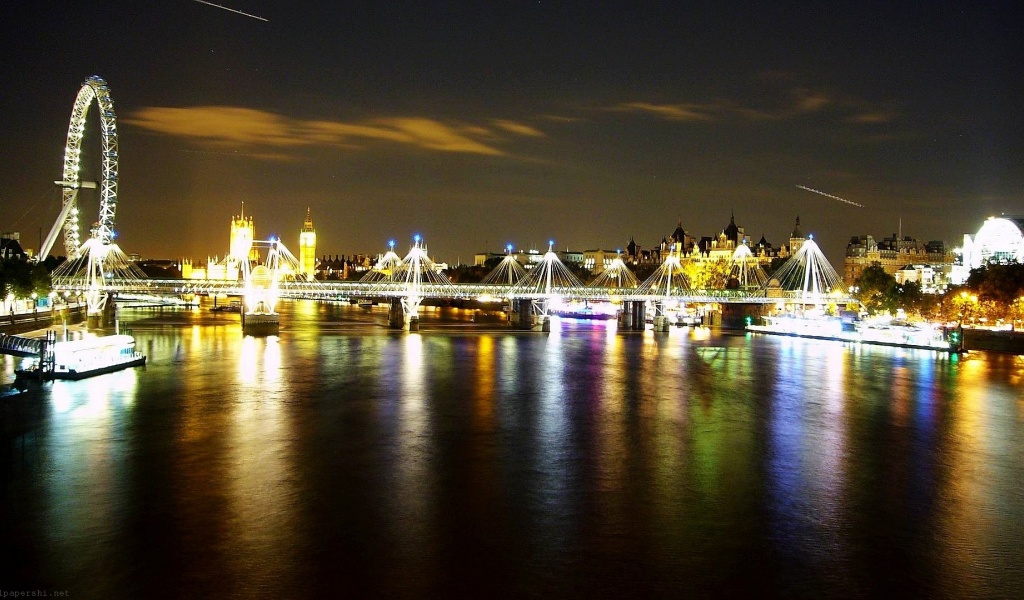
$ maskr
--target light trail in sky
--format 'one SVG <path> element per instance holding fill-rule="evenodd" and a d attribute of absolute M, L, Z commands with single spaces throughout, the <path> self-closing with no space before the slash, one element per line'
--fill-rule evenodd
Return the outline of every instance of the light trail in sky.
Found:
<path fill-rule="evenodd" d="M 864 205 L 827 193 L 814 189 L 801 185 L 796 185 L 797 188 L 801 189 L 846 203 L 857 207 L 864 208 Z"/>
<path fill-rule="evenodd" d="M 206 5 L 222 9 L 231 12 L 266 22 L 268 22 L 268 19 L 224 6 L 203 0 L 193 0 L 194 1 Z"/>

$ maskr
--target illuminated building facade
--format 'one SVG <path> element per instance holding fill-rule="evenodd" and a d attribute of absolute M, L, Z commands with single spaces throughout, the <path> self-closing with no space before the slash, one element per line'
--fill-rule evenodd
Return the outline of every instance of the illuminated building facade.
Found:
<path fill-rule="evenodd" d="M 585 250 L 583 253 L 583 267 L 595 275 L 599 275 L 609 268 L 614 260 L 620 257 L 621 253 L 616 250 L 608 250 L 597 249 L 593 250 Z"/>
<path fill-rule="evenodd" d="M 921 283 L 924 289 L 929 290 L 942 287 L 949 280 L 954 257 L 942 241 L 931 241 L 923 243 L 909 236 L 899 237 L 896 233 L 879 241 L 870 235 L 853 236 L 847 246 L 844 261 L 844 284 L 852 287 L 867 267 L 877 263 L 885 272 L 896 277 L 898 282 L 915 281 Z"/>
<path fill-rule="evenodd" d="M 968 268 L 977 268 L 989 262 L 1003 263 L 1012 262 L 1024 263 L 1024 217 L 1003 217 L 989 217 L 973 237 L 969 235 L 964 235 L 963 258 L 963 265 Z"/>
<path fill-rule="evenodd" d="M 793 231 L 790 236 L 789 246 L 775 247 L 762 235 L 758 243 L 752 244 L 743 227 L 736 224 L 734 215 L 731 215 L 729 224 L 715 236 L 703 236 L 699 238 L 689 233 L 683 228 L 681 220 L 677 223 L 677 227 L 669 237 L 663 239 L 650 251 L 644 250 L 631 238 L 626 247 L 625 261 L 634 265 L 658 265 L 672 252 L 678 252 L 682 263 L 694 263 L 698 267 L 705 264 L 722 262 L 731 263 L 734 252 L 741 245 L 747 245 L 756 261 L 766 269 L 776 258 L 787 258 L 799 249 L 804 240 L 798 216 Z"/>
<path fill-rule="evenodd" d="M 255 230 L 252 216 L 246 217 L 244 214 L 244 203 L 241 215 L 232 217 L 230 237 L 230 252 L 229 259 L 235 259 L 235 263 L 239 261 L 247 255 L 251 262 L 258 262 L 260 258 L 258 252 L 253 246 L 253 242 L 255 238 Z"/>
<path fill-rule="evenodd" d="M 582 266 L 595 275 L 599 275 L 618 257 L 634 268 L 657 267 L 673 252 L 678 253 L 683 264 L 699 270 L 716 263 L 731 264 L 735 252 L 739 246 L 746 245 L 757 262 L 767 271 L 774 259 L 789 257 L 800 248 L 804 240 L 798 216 L 794 230 L 789 237 L 789 246 L 783 245 L 775 248 L 762 234 L 759 243 L 753 244 L 743 227 L 736 224 L 734 215 L 730 215 L 730 222 L 715 236 L 696 237 L 685 230 L 680 219 L 671 235 L 661 239 L 651 250 L 644 249 L 631 237 L 624 251 L 597 249 L 580 252 L 565 251 L 556 253 L 564 263 Z M 519 263 L 529 268 L 540 261 L 543 255 L 536 250 L 524 251 L 513 252 Z M 501 259 L 506 255 L 502 253 L 480 253 L 475 255 L 474 265 L 482 266 L 489 260 Z"/>
<path fill-rule="evenodd" d="M 222 259 L 218 257 L 208 257 L 205 267 L 196 267 L 189 258 L 182 261 L 182 277 L 187 279 L 208 280 L 238 281 L 241 275 L 241 261 L 247 257 L 251 263 L 258 263 L 260 259 L 259 251 L 252 245 L 255 238 L 255 228 L 252 216 L 245 216 L 243 203 L 241 214 L 231 217 L 229 240 L 229 254 Z"/>

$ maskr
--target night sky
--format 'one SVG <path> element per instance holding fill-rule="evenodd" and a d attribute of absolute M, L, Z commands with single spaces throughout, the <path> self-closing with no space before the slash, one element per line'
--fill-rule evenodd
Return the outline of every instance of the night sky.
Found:
<path fill-rule="evenodd" d="M 797 215 L 837 266 L 852 235 L 905 235 L 957 244 L 990 214 L 1024 214 L 1024 22 L 1011 3 L 689 3 L 409 2 L 277 2 L 226 0 L 218 3 L 267 21 L 189 0 L 97 2 L 19 2 L 2 19 L 4 137 L 0 152 L 0 231 L 21 231 L 23 245 L 34 248 L 58 215 L 62 155 L 72 103 L 85 77 L 99 74 L 111 87 L 120 132 L 120 178 L 116 226 L 122 249 L 156 259 L 225 254 L 229 219 L 244 203 L 262 240 L 277 234 L 294 252 L 308 206 L 318 232 L 318 254 L 376 253 L 394 238 L 403 255 L 415 233 L 422 233 L 435 260 L 472 262 L 472 254 L 505 246 L 584 249 L 624 247 L 631 237 L 648 249 L 675 228 L 677 220 L 694 236 L 715 235 L 728 224 L 731 212 L 752 238 L 785 244 Z M 93 111 L 85 152 L 99 155 L 98 127 Z M 801 184 L 865 205 L 858 207 L 798 189 Z M 98 212 L 95 192 L 82 200 L 87 222 Z"/>

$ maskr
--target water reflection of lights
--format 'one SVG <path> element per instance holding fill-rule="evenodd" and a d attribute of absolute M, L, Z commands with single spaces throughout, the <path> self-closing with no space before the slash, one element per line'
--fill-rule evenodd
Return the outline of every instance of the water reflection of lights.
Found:
<path fill-rule="evenodd" d="M 402 344 L 404 356 L 401 365 L 402 396 L 403 404 L 410 403 L 418 407 L 422 407 L 424 399 L 423 362 L 423 337 L 417 333 L 410 333 L 404 336 Z"/>
<path fill-rule="evenodd" d="M 297 317 L 301 317 L 305 320 L 315 319 L 320 314 L 320 305 L 314 301 L 310 300 L 296 300 L 289 303 L 294 316 Z"/>
<path fill-rule="evenodd" d="M 476 425 L 483 430 L 493 430 L 494 406 L 495 374 L 494 339 L 489 335 L 484 335 L 479 338 L 477 346 L 477 352 L 476 371 L 474 377 L 476 384 L 474 391 L 475 400 L 474 405 L 474 420 Z"/>
<path fill-rule="evenodd" d="M 134 402 L 138 379 L 136 369 L 126 370 L 102 375 L 78 381 L 54 381 L 51 385 L 50 401 L 55 412 L 59 414 L 66 414 L 75 419 L 89 420 L 106 415 L 110 410 L 112 402 L 117 407 L 130 407 Z"/>
<path fill-rule="evenodd" d="M 256 380 L 258 367 L 257 363 L 258 351 L 258 343 L 256 338 L 252 336 L 245 336 L 242 341 L 239 359 L 239 382 L 243 384 L 253 384 Z"/>
<path fill-rule="evenodd" d="M 429 391 L 425 378 L 423 337 L 417 333 L 403 334 L 401 341 L 395 341 L 401 348 L 399 360 L 399 396 L 394 443 L 397 447 L 398 459 L 395 463 L 395 488 L 393 497 L 396 504 L 396 510 L 403 515 L 403 522 L 415 524 L 400 533 L 408 539 L 401 550 L 411 552 L 424 545 L 431 534 L 422 527 L 431 520 L 425 517 L 433 500 L 429 493 L 430 456 L 432 452 L 428 397 Z"/>
<path fill-rule="evenodd" d="M 495 367 L 499 370 L 498 391 L 498 398 L 505 398 L 514 396 L 518 391 L 518 362 L 517 358 L 519 353 L 517 337 L 512 336 L 502 336 L 499 347 L 498 358 Z"/>
<path fill-rule="evenodd" d="M 626 421 L 623 417 L 632 392 L 630 388 L 636 377 L 631 353 L 626 352 L 626 336 L 614 335 L 607 338 L 603 348 L 598 350 L 603 356 L 603 371 L 596 401 L 597 418 L 592 420 L 595 430 L 595 443 L 590 446 L 595 456 L 594 463 L 597 469 L 596 486 L 601 493 L 595 495 L 596 510 L 604 521 L 611 522 L 621 521 L 623 507 L 613 499 L 625 488 L 628 473 L 629 449 L 627 445 Z"/>
<path fill-rule="evenodd" d="M 561 508 L 568 500 L 568 486 L 572 479 L 570 469 L 574 467 L 568 459 L 567 450 L 571 443 L 567 413 L 569 403 L 579 399 L 565 380 L 564 356 L 561 350 L 563 339 L 558 336 L 548 336 L 540 365 L 539 382 L 538 431 L 536 463 L 534 467 L 542 476 L 537 500 L 548 515 L 562 514 Z"/>
<path fill-rule="evenodd" d="M 798 540 L 803 533 L 798 530 L 802 521 L 800 511 L 802 506 L 806 504 L 803 459 L 804 425 L 806 421 L 804 393 L 809 377 L 805 376 L 804 370 L 810 357 L 805 356 L 805 351 L 815 346 L 816 342 L 787 338 L 779 339 L 780 353 L 780 363 L 776 371 L 776 394 L 772 397 L 768 419 L 769 437 L 768 484 L 774 498 L 771 508 L 775 514 L 775 526 L 779 529 L 780 539 Z M 811 389 L 817 388 L 816 383 L 811 381 Z"/>
<path fill-rule="evenodd" d="M 612 341 L 618 338 L 618 326 L 616 320 L 609 320 L 604 322 L 605 326 L 605 336 L 608 340 L 610 344 L 614 342 Z"/>
<path fill-rule="evenodd" d="M 266 382 L 271 383 L 278 382 L 281 378 L 281 347 L 279 338 L 275 336 L 266 337 L 263 359 L 262 369 Z"/>
<path fill-rule="evenodd" d="M 75 398 L 71 393 L 70 385 L 65 382 L 55 382 L 51 391 L 51 402 L 54 408 L 57 413 L 66 413 L 72 408 Z"/>
<path fill-rule="evenodd" d="M 259 385 L 263 392 L 284 391 L 275 386 L 268 388 L 268 384 L 279 384 L 288 382 L 283 377 L 280 339 L 276 336 L 259 337 L 245 336 L 242 340 L 238 368 L 238 382 L 247 386 Z"/>
<path fill-rule="evenodd" d="M 88 539 L 109 539 L 110 533 L 120 525 L 115 509 L 123 499 L 120 495 L 130 453 L 125 451 L 124 415 L 133 405 L 138 382 L 136 369 L 131 369 L 78 381 L 54 381 L 48 387 L 53 414 L 47 425 L 55 442 L 45 446 L 43 463 L 57 475 L 44 478 L 49 501 L 42 503 L 46 512 L 47 534 L 59 540 Z"/>
<path fill-rule="evenodd" d="M 427 434 L 429 423 L 427 411 L 427 397 L 429 393 L 425 379 L 423 337 L 417 333 L 408 333 L 401 340 L 402 352 L 400 367 L 400 399 L 398 409 L 400 424 L 403 434 L 401 438 L 402 452 L 411 460 L 405 464 L 411 467 L 411 463 L 419 461 L 423 459 L 420 441 Z"/>
<path fill-rule="evenodd" d="M 230 521 L 236 525 L 230 529 L 233 545 L 245 548 L 245 552 L 231 554 L 227 559 L 235 565 L 231 569 L 247 580 L 260 580 L 271 576 L 295 561 L 293 548 L 278 544 L 293 528 L 295 488 L 293 447 L 294 433 L 289 430 L 288 414 L 282 409 L 286 396 L 278 386 L 267 385 L 280 380 L 280 346 L 276 337 L 256 338 L 246 336 L 242 341 L 239 378 L 242 383 L 233 402 L 227 403 L 229 414 L 226 433 L 226 457 L 183 474 L 186 479 L 197 478 L 213 469 L 223 469 L 226 484 Z M 259 393 L 252 393 L 258 385 Z M 186 444 L 185 451 L 192 450 Z"/>
<path fill-rule="evenodd" d="M 1020 498 L 1019 477 L 1004 470 L 1010 461 L 997 460 L 993 463 L 992 457 L 1010 457 L 1019 449 L 1019 413 L 1013 408 L 1019 397 L 1019 391 L 993 383 L 988 377 L 989 361 L 997 358 L 983 353 L 959 362 L 955 401 L 948 402 L 949 412 L 942 417 L 952 427 L 949 436 L 955 443 L 943 455 L 950 471 L 948 476 L 942 478 L 937 500 L 946 508 L 942 514 L 939 536 L 947 542 L 941 560 L 948 571 L 954 573 L 965 564 L 986 564 L 992 555 L 1006 551 L 1019 553 L 1019 535 L 1002 536 L 993 531 L 993 516 L 1018 504 L 1008 499 Z M 971 543 L 980 537 L 998 542 L 989 548 L 977 548 Z M 982 596 L 976 591 L 966 590 L 964 596 Z"/>
<path fill-rule="evenodd" d="M 845 416 L 847 371 L 849 355 L 843 346 L 825 344 L 822 349 L 827 358 L 818 364 L 817 375 L 813 371 L 808 374 L 822 383 L 821 393 L 824 404 L 819 408 L 821 428 L 816 436 L 805 437 L 803 453 L 807 464 L 812 473 L 809 480 L 813 484 L 812 488 L 817 509 L 823 517 L 820 522 L 822 527 L 829 530 L 830 537 L 839 535 L 838 527 L 841 519 L 839 504 L 835 499 L 840 498 L 846 482 L 846 473 L 843 460 L 847 450 L 847 422 Z"/>

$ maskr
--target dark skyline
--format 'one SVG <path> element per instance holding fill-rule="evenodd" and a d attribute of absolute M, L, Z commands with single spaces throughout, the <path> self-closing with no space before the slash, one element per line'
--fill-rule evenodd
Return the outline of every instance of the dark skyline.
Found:
<path fill-rule="evenodd" d="M 715 235 L 734 217 L 755 242 L 763 235 L 776 246 L 787 241 L 797 215 L 836 264 L 850 236 L 903 234 L 957 244 L 989 215 L 1024 213 L 1021 20 L 1010 3 L 813 5 L 786 7 L 667 3 L 602 6 L 571 3 L 307 3 L 299 5 L 242 0 L 218 3 L 266 21 L 189 0 L 158 3 L 98 2 L 76 12 L 57 2 L 21 3 L 3 22 L 6 132 L 0 171 L 0 230 L 20 231 L 29 248 L 57 217 L 62 153 L 72 102 L 85 77 L 100 74 L 111 86 L 120 133 L 120 179 L 116 222 L 122 249 L 155 258 L 202 257 L 226 252 L 228 220 L 244 202 L 261 238 L 277 235 L 294 248 L 308 206 L 312 210 L 320 255 L 379 251 L 394 238 L 401 253 L 420 232 L 434 257 L 451 262 L 506 245 L 542 248 L 548 238 L 574 250 L 623 247 L 631 236 L 646 248 L 670 233 L 678 220 L 694 236 Z M 862 208 L 798 189 L 801 184 L 861 204 Z M 87 220 L 96 209 L 94 201 L 83 203 Z"/>

